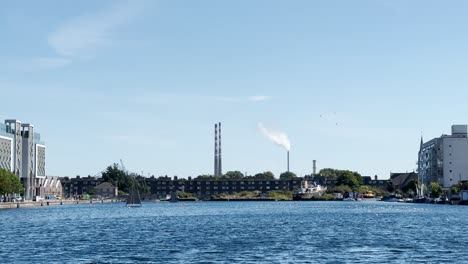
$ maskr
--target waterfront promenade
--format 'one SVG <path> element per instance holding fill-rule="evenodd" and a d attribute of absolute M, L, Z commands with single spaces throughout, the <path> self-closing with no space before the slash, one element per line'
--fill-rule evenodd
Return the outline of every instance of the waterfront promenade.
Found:
<path fill-rule="evenodd" d="M 4 202 L 0 203 L 0 210 L 3 209 L 7 209 L 28 208 L 37 207 L 52 206 L 69 205 L 76 204 L 80 204 L 111 203 L 115 203 L 120 202 L 119 200 L 115 199 L 105 199 L 103 200 L 45 200 L 36 202 L 32 201 L 20 202 Z"/>

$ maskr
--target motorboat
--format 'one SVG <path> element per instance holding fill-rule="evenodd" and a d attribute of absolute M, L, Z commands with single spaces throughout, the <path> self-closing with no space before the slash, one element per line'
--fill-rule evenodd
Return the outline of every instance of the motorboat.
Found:
<path fill-rule="evenodd" d="M 309 182 L 305 180 L 301 182 L 301 186 L 293 195 L 293 200 L 306 200 L 311 199 L 314 197 L 318 197 L 322 195 L 327 190 L 327 186 L 322 186 L 318 184 L 315 182 L 309 183 Z"/>

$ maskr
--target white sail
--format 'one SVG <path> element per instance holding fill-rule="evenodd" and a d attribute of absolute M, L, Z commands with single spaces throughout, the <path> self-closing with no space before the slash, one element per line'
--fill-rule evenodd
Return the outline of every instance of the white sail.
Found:
<path fill-rule="evenodd" d="M 134 176 L 132 176 L 132 183 L 130 188 L 129 195 L 127 199 L 127 207 L 141 207 L 141 200 L 140 195 L 138 189 L 136 185 L 136 180 Z"/>

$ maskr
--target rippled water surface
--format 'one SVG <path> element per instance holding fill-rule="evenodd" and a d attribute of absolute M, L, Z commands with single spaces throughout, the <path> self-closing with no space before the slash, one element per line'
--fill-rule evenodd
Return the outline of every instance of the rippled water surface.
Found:
<path fill-rule="evenodd" d="M 388 263 L 468 263 L 468 237 L 465 226 L 468 222 L 468 207 L 459 206 L 373 202 L 211 202 L 161 203 L 144 203 L 142 208 L 127 209 L 123 204 L 103 204 L 58 206 L 27 209 L 0 210 L 0 263 L 357 263 L 361 262 Z"/>

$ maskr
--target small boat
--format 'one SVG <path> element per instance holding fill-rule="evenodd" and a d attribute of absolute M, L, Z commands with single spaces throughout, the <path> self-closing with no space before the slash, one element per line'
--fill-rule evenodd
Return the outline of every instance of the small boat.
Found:
<path fill-rule="evenodd" d="M 318 197 L 322 195 L 327 189 L 328 188 L 317 184 L 313 182 L 309 185 L 308 181 L 305 180 L 301 182 L 301 186 L 293 195 L 293 200 L 297 201 L 298 200 L 310 200 L 314 198 L 314 197 Z"/>
<path fill-rule="evenodd" d="M 386 202 L 398 202 L 398 199 L 396 195 L 391 195 L 385 199 L 383 200 Z"/>
<path fill-rule="evenodd" d="M 350 192 L 346 192 L 344 195 L 344 197 L 342 201 L 356 201 L 357 199 L 357 195 L 354 194 L 356 193 Z"/>

